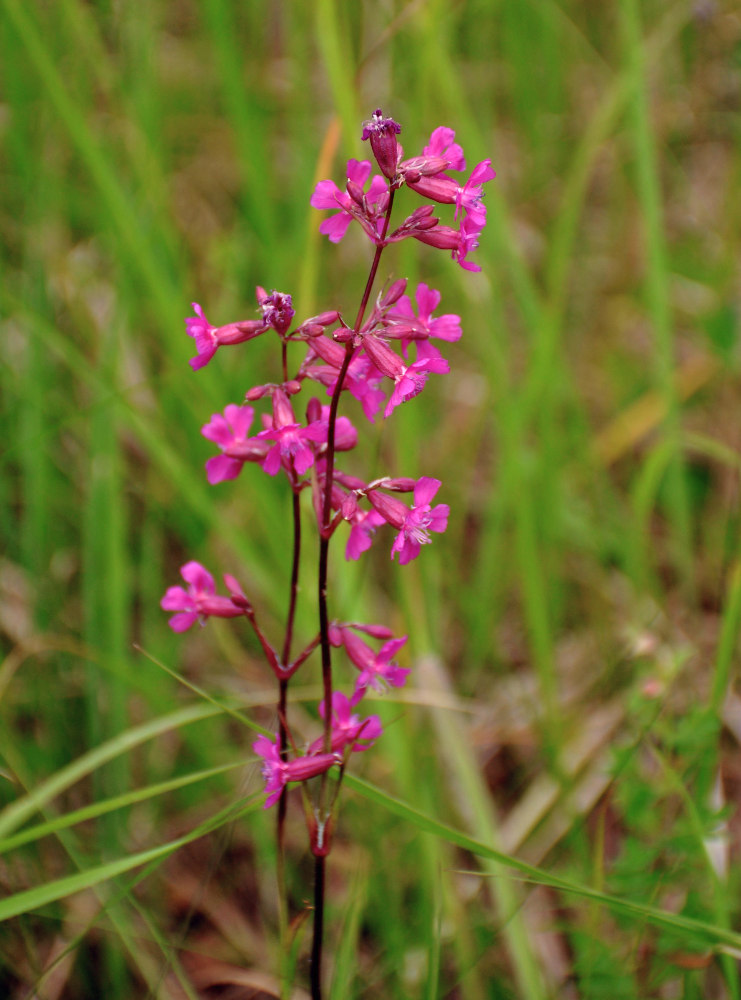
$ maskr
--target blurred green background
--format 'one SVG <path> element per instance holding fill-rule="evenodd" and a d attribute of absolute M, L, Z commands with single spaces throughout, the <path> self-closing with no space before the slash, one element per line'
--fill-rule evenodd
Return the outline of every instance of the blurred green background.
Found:
<path fill-rule="evenodd" d="M 330 868 L 331 997 L 529 997 L 741 996 L 730 936 L 737 921 L 738 698 L 732 689 L 741 605 L 738 494 L 741 440 L 738 349 L 741 15 L 733 2 L 499 0 L 273 3 L 264 0 L 127 3 L 1 0 L 0 43 L 2 545 L 0 561 L 1 865 L 0 984 L 10 997 L 277 996 L 272 817 L 262 815 L 251 730 L 212 702 L 266 707 L 245 714 L 273 728 L 272 691 L 252 636 L 224 621 L 174 637 L 158 601 L 188 558 L 239 577 L 271 634 L 280 635 L 290 571 L 290 501 L 282 484 L 246 467 L 238 481 L 208 488 L 202 466 L 213 450 L 198 432 L 212 414 L 276 371 L 269 340 L 221 351 L 207 369 L 193 374 L 183 320 L 196 300 L 214 324 L 254 317 L 256 284 L 291 293 L 299 319 L 330 307 L 355 315 L 371 256 L 358 231 L 336 248 L 319 235 L 309 197 L 318 179 L 342 180 L 347 157 L 367 158 L 360 123 L 378 106 L 402 123 L 405 155 L 415 155 L 438 124 L 453 127 L 471 166 L 487 156 L 498 173 L 487 194 L 489 221 L 476 256 L 483 273 L 467 275 L 444 254 L 410 241 L 385 253 L 379 278 L 404 276 L 442 291 L 441 311 L 460 313 L 465 337 L 445 351 L 452 373 L 431 379 L 423 395 L 373 427 L 347 402 L 366 444 L 342 466 L 361 475 L 431 475 L 444 481 L 438 499 L 451 505 L 450 529 L 405 570 L 388 561 L 388 535 L 358 565 L 345 564 L 339 539 L 333 551 L 331 614 L 387 623 L 409 639 L 412 690 L 379 705 L 388 733 L 354 768 L 374 786 L 484 843 L 619 898 L 705 921 L 703 933 L 503 878 L 503 869 L 356 789 L 347 789 Z M 291 807 L 292 893 L 297 914 L 310 891 L 299 803 Z M 319 668 L 312 660 L 301 673 L 295 731 L 313 739 Z M 306 642 L 316 628 L 313 542 L 307 541 L 297 628 Z M 148 868 L 105 868 L 165 844 Z M 297 930 L 296 982 L 305 982 L 305 924 Z M 176 853 L 174 841 L 195 831 L 205 834 Z M 93 871 L 84 885 L 63 881 Z"/>

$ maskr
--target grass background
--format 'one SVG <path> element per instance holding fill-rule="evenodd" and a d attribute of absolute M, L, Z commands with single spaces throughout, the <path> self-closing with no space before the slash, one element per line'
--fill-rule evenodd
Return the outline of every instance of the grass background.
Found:
<path fill-rule="evenodd" d="M 292 293 L 299 318 L 334 306 L 354 315 L 370 257 L 357 233 L 336 249 L 320 237 L 308 200 L 317 179 L 341 179 L 346 158 L 367 156 L 358 124 L 379 106 L 401 121 L 408 156 L 441 124 L 454 127 L 471 164 L 490 156 L 496 170 L 476 275 L 465 274 L 443 253 L 402 243 L 384 255 L 382 271 L 441 289 L 443 310 L 461 313 L 465 337 L 446 352 L 453 371 L 368 434 L 363 472 L 437 476 L 452 511 L 450 529 L 404 571 L 388 562 L 385 538 L 357 567 L 332 554 L 333 615 L 383 621 L 408 634 L 412 689 L 379 705 L 388 732 L 348 782 L 330 866 L 330 997 L 739 997 L 738 877 L 739 700 L 733 686 L 741 605 L 738 356 L 741 17 L 732 2 L 356 2 L 39 3 L 2 0 L 0 26 L 2 420 L 0 606 L 1 867 L 0 982 L 8 997 L 241 997 L 278 994 L 272 818 L 263 816 L 248 720 L 272 726 L 272 692 L 251 637 L 223 621 L 183 637 L 171 634 L 158 601 L 187 558 L 236 575 L 277 635 L 287 596 L 289 500 L 280 484 L 248 468 L 237 482 L 209 489 L 201 468 L 211 451 L 200 426 L 275 369 L 267 341 L 224 352 L 194 375 L 182 320 L 196 299 L 215 323 L 253 317 L 255 284 Z M 309 861 L 297 802 L 289 831 L 296 926 L 295 996 L 305 981 Z M 303 669 L 296 732 L 313 736 L 318 664 Z M 313 553 L 307 545 L 298 632 L 314 634 Z"/>

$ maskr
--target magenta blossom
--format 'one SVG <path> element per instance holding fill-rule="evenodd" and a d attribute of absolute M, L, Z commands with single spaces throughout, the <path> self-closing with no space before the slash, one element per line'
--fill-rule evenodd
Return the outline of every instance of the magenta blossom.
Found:
<path fill-rule="evenodd" d="M 213 414 L 210 422 L 200 430 L 204 437 L 216 443 L 224 454 L 207 459 L 206 466 L 208 482 L 213 485 L 219 482 L 236 478 L 239 474 L 245 461 L 263 461 L 271 447 L 268 442 L 247 436 L 254 414 L 252 407 L 229 404 L 225 409 L 223 414 Z"/>
<path fill-rule="evenodd" d="M 465 270 L 476 272 L 481 270 L 480 266 L 466 260 L 467 255 L 478 247 L 478 238 L 483 228 L 483 223 L 475 215 L 465 217 L 457 230 L 447 226 L 438 225 L 431 229 L 423 231 L 416 231 L 411 234 L 419 241 L 431 246 L 442 249 L 448 249 L 452 251 L 451 256 Z"/>
<path fill-rule="evenodd" d="M 405 347 L 408 347 L 409 339 L 414 339 L 419 356 L 439 356 L 439 352 L 423 338 L 437 338 L 450 342 L 459 340 L 462 334 L 460 315 L 446 314 L 433 318 L 432 314 L 442 300 L 439 291 L 430 288 L 424 283 L 419 283 L 416 292 L 417 314 L 415 315 L 409 296 L 403 295 L 392 312 L 387 313 L 386 319 L 391 325 L 391 329 L 397 328 Z"/>
<path fill-rule="evenodd" d="M 411 364 L 403 366 L 402 370 L 395 378 L 395 385 L 384 411 L 384 417 L 388 418 L 395 407 L 419 394 L 425 386 L 429 373 L 446 373 L 450 370 L 448 361 L 439 356 L 427 356 L 419 359 Z"/>
<path fill-rule="evenodd" d="M 349 520 L 352 526 L 346 546 L 345 555 L 346 560 L 357 560 L 363 552 L 370 548 L 376 528 L 385 523 L 385 519 L 376 510 L 364 511 L 357 510 Z"/>
<path fill-rule="evenodd" d="M 375 175 L 371 181 L 368 191 L 364 193 L 363 189 L 371 173 L 372 167 L 370 162 L 352 159 L 347 162 L 348 191 L 342 192 L 332 180 L 325 180 L 318 183 L 310 200 L 312 207 L 319 209 L 339 210 L 336 214 L 322 221 L 319 228 L 332 242 L 337 243 L 343 238 L 351 221 L 356 218 L 373 240 L 380 239 L 382 220 L 388 198 L 387 183 L 382 176 Z M 353 192 L 354 198 L 349 192 Z"/>
<path fill-rule="evenodd" d="M 230 618 L 240 616 L 244 611 L 235 605 L 230 598 L 216 595 L 214 577 L 199 563 L 192 561 L 181 567 L 181 575 L 189 585 L 187 590 L 179 586 L 169 587 L 161 601 L 161 606 L 164 610 L 179 612 L 169 619 L 169 625 L 176 632 L 186 631 L 200 618 L 203 622 L 210 616 Z M 231 575 L 226 584 L 231 593 L 239 586 Z"/>
<path fill-rule="evenodd" d="M 429 373 L 444 373 L 449 371 L 448 361 L 440 357 L 423 357 L 411 364 L 407 364 L 383 341 L 372 335 L 366 335 L 363 340 L 363 348 L 381 374 L 394 380 L 395 386 L 384 411 L 384 417 L 388 417 L 394 408 L 401 403 L 419 394 L 424 387 Z"/>
<path fill-rule="evenodd" d="M 361 403 L 366 418 L 372 423 L 381 404 L 385 399 L 385 393 L 377 387 L 382 377 L 366 356 L 356 354 L 350 362 L 342 387 Z M 325 336 L 313 338 L 310 345 L 311 350 L 301 370 L 308 376 L 326 386 L 328 396 L 333 394 L 345 354 L 345 348 Z M 327 363 L 323 365 L 309 364 L 315 355 Z"/>
<path fill-rule="evenodd" d="M 361 699 L 369 686 L 381 692 L 389 686 L 402 688 L 411 669 L 399 667 L 393 660 L 394 655 L 407 641 L 407 636 L 387 641 L 377 653 L 366 643 L 347 627 L 335 626 L 333 640 L 340 639 L 350 659 L 360 672 L 356 682 L 355 691 L 351 703 L 354 707 Z"/>
<path fill-rule="evenodd" d="M 342 692 L 334 691 L 332 697 L 331 751 L 341 754 L 348 745 L 353 752 L 365 751 L 381 736 L 383 731 L 380 719 L 377 715 L 369 716 L 362 720 L 352 713 L 353 704 Z M 308 752 L 312 754 L 321 750 L 323 746 L 323 738 L 319 738 L 310 745 Z M 325 716 L 324 700 L 319 704 L 319 713 L 323 720 Z"/>
<path fill-rule="evenodd" d="M 257 434 L 259 439 L 271 439 L 276 442 L 267 453 L 262 466 L 265 472 L 271 475 L 277 474 L 283 461 L 292 464 L 297 474 L 303 475 L 314 462 L 315 456 L 309 442 L 326 443 L 327 431 L 327 422 L 323 420 L 314 421 L 305 428 L 296 422 L 291 403 L 283 390 L 276 388 L 273 392 L 273 425 Z"/>
<path fill-rule="evenodd" d="M 265 791 L 269 794 L 263 808 L 269 808 L 279 799 L 287 782 L 301 782 L 326 772 L 332 765 L 341 763 L 342 757 L 339 753 L 316 754 L 287 761 L 282 760 L 280 753 L 280 740 L 277 733 L 273 741 L 262 735 L 252 744 L 253 751 L 263 759 L 262 773 L 265 780 Z"/>
<path fill-rule="evenodd" d="M 486 220 L 486 211 L 483 201 L 482 185 L 486 182 L 495 178 L 497 173 L 490 167 L 491 162 L 488 158 L 477 165 L 462 188 L 459 188 L 456 199 L 456 205 L 455 218 L 457 219 L 460 211 L 462 210 L 483 228 Z"/>
<path fill-rule="evenodd" d="M 465 169 L 466 163 L 462 147 L 454 141 L 456 132 L 448 127 L 440 126 L 431 133 L 429 144 L 423 148 L 424 156 L 445 158 L 448 162 L 447 169 L 452 169 L 458 171 Z"/>
<path fill-rule="evenodd" d="M 188 361 L 194 371 L 202 368 L 211 360 L 219 346 L 238 344 L 250 340 L 268 329 L 262 321 L 249 321 L 229 324 L 221 327 L 215 327 L 209 323 L 198 303 L 191 303 L 197 316 L 185 318 L 187 334 L 195 339 L 197 356 Z"/>
<path fill-rule="evenodd" d="M 398 552 L 400 565 L 404 565 L 419 555 L 421 545 L 431 542 L 430 532 L 445 532 L 450 509 L 447 504 L 438 504 L 432 509 L 429 502 L 436 494 L 441 484 L 439 480 L 428 477 L 421 477 L 414 486 L 414 503 L 411 509 L 395 497 L 382 493 L 377 490 L 369 490 L 367 496 L 374 508 L 399 532 L 391 548 L 391 559 Z"/>

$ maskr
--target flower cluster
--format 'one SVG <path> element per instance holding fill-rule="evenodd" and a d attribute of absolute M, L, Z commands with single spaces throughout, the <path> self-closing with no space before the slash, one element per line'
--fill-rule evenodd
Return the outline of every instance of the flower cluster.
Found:
<path fill-rule="evenodd" d="M 409 237 L 432 247 L 447 250 L 465 271 L 481 270 L 470 260 L 486 221 L 482 186 L 495 176 L 488 159 L 476 165 L 466 178 L 466 158 L 451 128 L 435 128 L 420 154 L 406 159 L 398 139 L 402 127 L 378 109 L 363 127 L 362 139 L 368 142 L 381 174 L 374 174 L 371 161 L 348 161 L 344 191 L 331 180 L 319 181 L 311 197 L 311 206 L 329 212 L 318 229 L 336 244 L 356 222 L 374 249 L 374 262 L 356 323 L 350 327 L 339 310 L 329 310 L 296 323 L 291 295 L 257 287 L 257 317 L 220 326 L 211 326 L 198 303 L 185 323 L 198 353 L 189 363 L 195 371 L 210 363 L 219 348 L 242 344 L 272 330 L 281 342 L 281 380 L 248 388 L 242 403 L 231 403 L 202 427 L 202 434 L 220 450 L 205 463 L 210 485 L 238 478 L 246 462 L 258 465 L 270 476 L 283 474 L 297 506 L 300 493 L 310 491 L 320 544 L 326 545 L 342 525 L 346 525 L 345 558 L 356 560 L 369 549 L 378 530 L 388 524 L 394 531 L 389 557 L 403 565 L 416 558 L 433 533 L 445 532 L 450 508 L 444 503 L 432 504 L 442 483 L 428 476 L 415 479 L 387 476 L 369 481 L 336 467 L 336 455 L 356 449 L 360 434 L 348 417 L 337 414 L 341 393 L 348 392 L 359 402 L 366 419 L 373 422 L 382 410 L 384 419 L 423 391 L 430 376 L 448 373 L 450 366 L 437 345 L 461 338 L 460 316 L 438 312 L 441 294 L 423 282 L 408 293 L 406 278 L 393 281 L 371 301 L 370 292 L 382 250 Z M 343 769 L 350 753 L 365 751 L 382 733 L 377 715 L 362 717 L 354 712 L 368 691 L 402 687 L 411 671 L 394 662 L 407 637 L 395 638 L 385 626 L 328 621 L 297 657 L 290 659 L 293 601 L 281 655 L 261 632 L 254 610 L 234 577 L 224 576 L 228 596 L 217 595 L 212 575 L 196 562 L 188 562 L 181 571 L 188 588 L 171 587 L 162 600 L 163 609 L 175 612 L 169 623 L 178 632 L 210 617 L 245 617 L 256 634 L 269 665 L 283 686 L 318 646 L 322 645 L 325 698 L 318 707 L 325 733 L 299 753 L 282 712 L 280 732 L 272 739 L 262 735 L 252 747 L 262 761 L 268 807 L 281 797 L 287 783 L 308 781 L 338 764 Z M 326 669 L 331 647 L 342 652 L 356 673 L 350 696 L 332 688 Z M 404 185 L 432 204 L 421 204 L 395 228 L 389 227 L 395 192 Z M 297 405 L 300 394 L 311 383 L 327 393 L 328 404 L 311 394 L 303 407 Z M 301 348 L 301 361 L 289 375 L 288 349 Z M 441 223 L 435 206 L 451 206 L 452 224 Z M 252 403 L 263 407 L 258 422 Z"/>

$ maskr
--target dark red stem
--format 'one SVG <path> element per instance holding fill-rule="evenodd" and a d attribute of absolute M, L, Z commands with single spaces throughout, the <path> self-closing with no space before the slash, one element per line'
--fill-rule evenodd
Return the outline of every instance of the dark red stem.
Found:
<path fill-rule="evenodd" d="M 334 389 L 331 401 L 328 426 L 323 505 L 321 522 L 318 579 L 318 595 L 322 661 L 322 674 L 325 710 L 324 731 L 324 752 L 331 752 L 332 688 L 331 646 L 329 638 L 329 621 L 327 601 L 328 563 L 329 544 L 332 533 L 331 495 L 334 475 L 335 435 L 339 399 L 355 346 L 352 336 L 346 345 L 343 361 Z M 321 1000 L 321 981 L 325 876 L 325 857 L 316 855 L 315 860 L 315 892 L 312 951 L 311 958 L 311 984 L 312 1000 Z M 360 330 L 377 272 L 393 207 L 394 189 L 391 188 L 380 241 L 376 245 L 374 257 L 353 329 L 356 336 Z M 324 812 L 326 775 L 323 775 L 319 803 L 318 823 L 326 823 Z"/>

